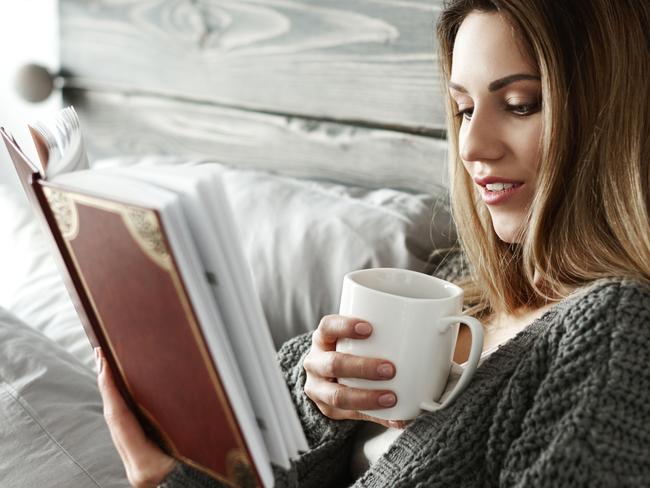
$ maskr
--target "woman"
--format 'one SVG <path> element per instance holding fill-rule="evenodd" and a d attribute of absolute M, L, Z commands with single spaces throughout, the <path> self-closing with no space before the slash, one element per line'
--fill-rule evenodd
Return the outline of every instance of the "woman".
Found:
<path fill-rule="evenodd" d="M 650 486 L 650 200 L 648 80 L 650 76 L 648 4 L 634 0 L 567 2 L 556 0 L 457 0 L 446 7 L 437 24 L 443 70 L 449 91 L 449 139 L 454 155 L 451 168 L 453 208 L 463 254 L 436 254 L 437 276 L 458 281 L 465 288 L 468 310 L 486 324 L 485 359 L 468 388 L 446 410 L 423 414 L 408 425 L 370 421 L 358 411 L 383 408 L 400 400 L 390 391 L 357 390 L 337 384 L 336 377 L 386 378 L 395 375 L 394 366 L 386 361 L 339 355 L 334 347 L 341 336 L 362 340 L 372 334 L 372 326 L 349 317 L 325 316 L 313 336 L 301 336 L 285 344 L 278 355 L 312 449 L 299 460 L 286 483 L 301 486 L 338 486 L 356 482 L 355 486 L 472 486 L 483 485 L 554 486 Z M 134 486 L 218 486 L 215 482 L 172 460 L 146 439 L 116 391 L 105 367 L 99 376 L 108 424 Z M 455 358 L 459 363 L 467 354 L 468 340 L 461 328 Z M 372 442 L 381 448 L 374 457 L 363 454 Z"/>

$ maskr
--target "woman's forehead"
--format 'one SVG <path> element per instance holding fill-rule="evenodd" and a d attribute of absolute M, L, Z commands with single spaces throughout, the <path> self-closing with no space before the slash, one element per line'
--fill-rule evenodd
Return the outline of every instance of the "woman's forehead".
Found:
<path fill-rule="evenodd" d="M 472 82 L 484 84 L 492 80 L 518 73 L 536 74 L 537 70 L 534 63 L 523 49 L 515 31 L 503 16 L 496 12 L 472 12 L 465 18 L 460 27 L 454 43 L 451 77 L 452 81 L 465 86 Z"/>

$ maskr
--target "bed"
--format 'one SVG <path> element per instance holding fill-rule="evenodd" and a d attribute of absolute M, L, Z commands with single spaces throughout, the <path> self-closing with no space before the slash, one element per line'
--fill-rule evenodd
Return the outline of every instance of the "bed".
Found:
<path fill-rule="evenodd" d="M 226 167 L 224 181 L 276 346 L 295 335 L 315 328 L 322 314 L 337 312 L 343 273 L 364 267 L 393 266 L 429 272 L 428 259 L 433 250 L 450 245 L 456 239 L 448 208 L 444 111 L 435 56 L 434 24 L 442 2 L 379 0 L 59 0 L 61 72 L 56 74 L 66 104 L 73 104 L 80 117 L 87 147 L 94 165 L 220 164 Z M 61 281 L 47 242 L 30 210 L 0 185 L 0 267 L 3 271 L 0 310 L 0 486 L 127 487 L 125 475 L 103 421 L 92 361 L 92 352 Z"/>

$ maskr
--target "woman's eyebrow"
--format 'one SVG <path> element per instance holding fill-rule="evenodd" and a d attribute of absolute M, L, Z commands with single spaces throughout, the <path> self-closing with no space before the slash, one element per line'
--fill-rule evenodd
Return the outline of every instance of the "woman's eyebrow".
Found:
<path fill-rule="evenodd" d="M 516 81 L 523 80 L 540 80 L 540 77 L 538 75 L 524 74 L 514 74 L 492 81 L 488 86 L 488 90 L 491 92 L 499 90 L 507 85 Z"/>
<path fill-rule="evenodd" d="M 535 80 L 539 81 L 540 77 L 537 75 L 519 73 L 500 78 L 489 83 L 488 88 L 489 91 L 492 92 L 496 91 L 514 82 L 522 80 Z M 467 93 L 467 89 L 460 85 L 453 82 L 449 81 L 448 86 L 453 89 L 460 92 Z"/>

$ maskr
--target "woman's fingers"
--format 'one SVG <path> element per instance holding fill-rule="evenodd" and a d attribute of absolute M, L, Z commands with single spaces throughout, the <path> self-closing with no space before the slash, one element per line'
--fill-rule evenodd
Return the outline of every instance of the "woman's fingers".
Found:
<path fill-rule="evenodd" d="M 344 420 L 349 419 L 369 421 L 382 425 L 388 428 L 395 428 L 402 429 L 406 427 L 407 423 L 406 421 L 398 420 L 386 420 L 371 416 L 358 411 L 338 409 L 330 406 L 323 403 L 315 402 L 316 404 L 323 414 L 330 418 L 337 420 Z"/>
<path fill-rule="evenodd" d="M 374 390 L 351 388 L 334 382 L 330 382 L 323 379 L 308 377 L 304 387 L 304 391 L 311 400 L 339 410 L 370 410 L 388 408 L 394 406 L 397 401 L 396 395 L 392 392 L 388 390 Z"/>
<path fill-rule="evenodd" d="M 106 363 L 100 348 L 96 348 L 95 351 L 98 368 L 98 384 L 104 407 L 104 416 L 114 443 L 125 466 L 129 481 L 135 487 L 156 487 L 173 468 L 176 462 L 173 458 L 164 453 L 160 448 L 147 438 L 133 413 L 129 409 L 116 386 L 112 377 L 111 372 Z"/>
<path fill-rule="evenodd" d="M 318 327 L 312 336 L 312 342 L 320 348 L 324 350 L 335 350 L 337 340 L 341 338 L 366 339 L 372 332 L 372 326 L 366 322 L 358 319 L 339 315 L 327 315 L 321 319 Z"/>
<path fill-rule="evenodd" d="M 114 440 L 117 448 L 124 459 L 129 450 L 140 450 L 147 445 L 146 438 L 139 424 L 134 416 L 125 403 L 115 384 L 110 371 L 106 365 L 100 349 L 98 347 L 95 351 L 99 358 L 97 359 L 98 369 L 98 383 L 103 402 L 103 407 L 104 416 Z"/>
<path fill-rule="evenodd" d="M 391 362 L 381 359 L 361 357 L 334 351 L 321 351 L 317 349 L 313 349 L 305 358 L 303 365 L 304 369 L 309 373 L 325 378 L 356 378 L 374 380 L 387 380 L 392 378 L 395 374 L 395 369 Z"/>
<path fill-rule="evenodd" d="M 380 359 L 362 357 L 336 352 L 337 341 L 342 338 L 365 339 L 372 334 L 372 325 L 356 318 L 334 315 L 328 315 L 323 318 L 312 336 L 312 346 L 303 363 L 307 376 L 304 388 L 305 393 L 317 406 L 324 415 L 333 419 L 355 419 L 372 421 L 388 427 L 403 428 L 404 422 L 379 419 L 360 412 L 360 410 L 372 410 L 389 408 L 395 405 L 397 401 L 396 395 L 388 390 L 377 390 L 350 388 L 336 382 L 336 378 L 358 378 L 372 380 L 389 380 L 395 376 L 395 367 L 391 362 Z"/>

